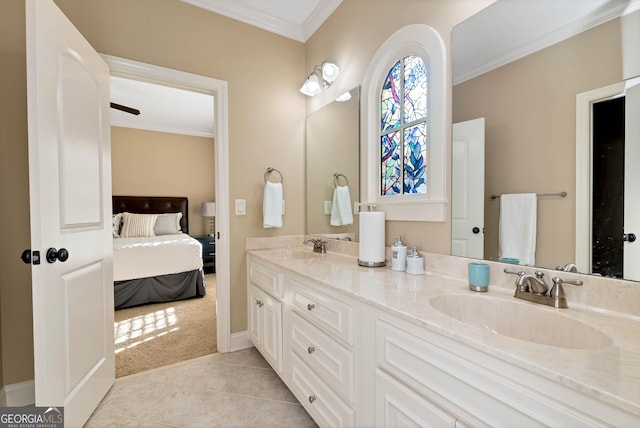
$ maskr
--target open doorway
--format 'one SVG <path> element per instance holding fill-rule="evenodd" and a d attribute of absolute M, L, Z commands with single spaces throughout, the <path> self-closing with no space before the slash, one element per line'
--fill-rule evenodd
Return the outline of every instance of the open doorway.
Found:
<path fill-rule="evenodd" d="M 194 165 L 186 165 L 191 171 L 182 175 L 189 175 L 191 182 L 203 183 L 208 190 L 190 200 L 190 221 L 189 234 L 201 238 L 208 238 L 214 242 L 216 267 L 214 271 L 207 269 L 205 279 L 207 283 L 207 293 L 205 298 L 185 300 L 180 302 L 140 307 L 140 311 L 125 322 L 129 326 L 122 329 L 138 329 L 139 340 L 130 344 L 134 348 L 162 337 L 184 334 L 186 338 L 179 343 L 188 343 L 189 337 L 197 328 L 177 325 L 181 321 L 189 318 L 181 307 L 193 306 L 195 313 L 206 311 L 206 318 L 202 314 L 195 317 L 203 322 L 194 325 L 206 325 L 209 346 L 200 346 L 202 354 L 209 353 L 212 348 L 222 352 L 228 349 L 229 337 L 229 292 L 228 239 L 219 244 L 220 237 L 228 237 L 228 220 L 224 212 L 224 207 L 228 206 L 228 167 L 226 119 L 226 82 L 111 57 L 104 56 L 111 68 L 112 78 L 129 78 L 173 89 L 177 88 L 208 95 L 216 111 L 209 114 L 209 125 L 213 124 L 214 131 L 207 150 L 209 154 L 202 153 L 196 157 L 209 158 L 207 168 L 210 176 L 196 177 L 197 171 L 205 168 Z M 215 202 L 222 213 L 216 216 L 216 238 L 209 237 L 209 218 L 204 218 L 201 214 L 201 204 L 206 202 Z M 158 158 L 158 154 L 151 149 L 146 151 L 148 155 L 145 169 Z M 111 133 L 133 135 L 144 130 L 135 129 L 124 132 L 120 127 Z M 205 138 L 197 131 L 191 137 L 196 140 Z M 183 354 L 183 359 L 190 358 L 189 353 L 174 349 L 179 354 Z M 198 346 L 187 346 L 188 349 L 197 351 Z M 206 345 L 206 340 L 195 340 L 202 345 Z M 167 192 L 151 192 L 165 196 Z M 192 142 L 183 143 L 182 149 L 186 150 L 183 144 L 198 144 Z M 114 194 L 119 191 L 114 185 Z M 116 353 L 120 348 L 116 342 Z M 114 169 L 117 161 L 114 156 Z M 146 331 L 147 337 L 141 337 Z M 177 348 L 171 344 L 168 348 Z M 150 192 L 142 191 L 147 196 Z M 216 156 L 208 156 L 214 152 Z M 114 144 L 118 144 L 114 138 Z"/>

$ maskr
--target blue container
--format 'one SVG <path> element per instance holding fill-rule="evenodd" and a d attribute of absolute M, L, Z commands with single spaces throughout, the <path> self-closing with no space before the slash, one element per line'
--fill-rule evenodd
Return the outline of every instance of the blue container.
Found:
<path fill-rule="evenodd" d="M 469 288 L 474 291 L 487 291 L 488 289 L 490 278 L 490 265 L 486 263 L 478 262 L 470 262 L 468 265 L 468 270 Z"/>
<path fill-rule="evenodd" d="M 500 259 L 499 257 L 499 262 L 507 263 L 512 264 L 519 264 L 520 262 L 520 260 L 518 258 L 502 257 Z"/>

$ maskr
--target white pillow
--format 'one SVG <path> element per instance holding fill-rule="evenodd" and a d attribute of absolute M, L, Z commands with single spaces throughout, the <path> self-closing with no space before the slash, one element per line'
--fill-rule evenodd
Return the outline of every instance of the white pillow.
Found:
<path fill-rule="evenodd" d="M 156 214 L 139 214 L 124 212 L 123 215 L 123 223 L 120 235 L 122 237 L 155 237 L 154 228 L 158 215 Z"/>
<path fill-rule="evenodd" d="M 154 231 L 156 236 L 181 233 L 180 221 L 182 217 L 182 212 L 174 213 L 159 214 L 155 224 Z"/>
<path fill-rule="evenodd" d="M 112 214 L 112 228 L 113 238 L 119 238 L 120 236 L 120 231 L 122 223 L 122 213 Z"/>

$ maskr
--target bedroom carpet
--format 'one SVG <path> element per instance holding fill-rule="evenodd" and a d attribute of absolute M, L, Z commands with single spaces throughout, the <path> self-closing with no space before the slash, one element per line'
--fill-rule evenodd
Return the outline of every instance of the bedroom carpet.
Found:
<path fill-rule="evenodd" d="M 191 359 L 216 352 L 216 274 L 205 274 L 206 292 L 205 297 L 173 302 L 146 305 L 115 311 L 114 321 L 116 378 L 133 374 Z"/>

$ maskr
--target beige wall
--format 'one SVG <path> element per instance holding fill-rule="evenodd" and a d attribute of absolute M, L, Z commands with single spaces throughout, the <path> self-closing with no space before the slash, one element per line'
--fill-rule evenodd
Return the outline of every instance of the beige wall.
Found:
<path fill-rule="evenodd" d="M 450 32 L 452 27 L 492 2 L 492 0 L 476 0 L 436 1 L 412 0 L 344 0 L 335 12 L 309 40 L 306 44 L 306 70 L 310 71 L 315 64 L 319 64 L 324 60 L 332 60 L 341 67 L 340 77 L 331 88 L 313 99 L 308 100 L 307 112 L 311 113 L 352 87 L 362 84 L 368 66 L 377 49 L 392 33 L 409 24 L 420 23 L 428 25 L 435 29 L 442 37 L 448 52 L 450 42 Z M 408 246 L 416 246 L 421 250 L 448 254 L 450 250 L 450 219 L 441 223 L 413 222 L 386 222 L 386 245 L 391 245 L 398 234 Z M 445 136 L 447 144 L 447 164 L 450 158 L 450 129 L 447 128 Z M 447 81 L 450 81 L 450 61 L 447 57 Z M 447 194 L 450 187 L 450 177 L 447 177 Z M 450 100 L 450 89 L 447 89 L 447 99 Z M 450 121 L 450 110 L 445 117 Z"/>
<path fill-rule="evenodd" d="M 486 170 L 485 195 L 526 192 L 541 193 L 567 191 L 567 198 L 543 197 L 538 199 L 538 216 L 536 265 L 551 267 L 575 261 L 575 187 L 576 94 L 618 82 L 622 80 L 620 36 L 620 20 L 616 19 L 551 47 L 456 86 L 453 91 L 453 122 L 482 117 L 486 118 Z M 498 234 L 499 200 L 489 201 L 485 204 L 485 259 L 498 260 Z"/>
<path fill-rule="evenodd" d="M 229 83 L 229 136 L 231 209 L 234 199 L 247 199 L 247 216 L 235 216 L 230 212 L 231 282 L 231 330 L 235 332 L 246 330 L 246 271 L 243 240 L 248 236 L 299 234 L 304 231 L 304 96 L 297 91 L 304 74 L 304 45 L 294 41 L 200 9 L 175 0 L 85 0 L 56 0 L 57 4 L 98 52 L 224 80 Z M 286 207 L 283 229 L 262 229 L 262 208 L 263 174 L 268 165 L 277 168 L 285 175 L 284 195 Z"/>
<path fill-rule="evenodd" d="M 493 0 L 461 0 L 451 1 L 395 0 L 392 9 L 388 0 L 345 0 L 336 12 L 305 45 L 193 7 L 175 0 L 55 0 L 63 12 L 99 52 L 224 80 L 229 84 L 230 199 L 247 199 L 247 216 L 237 217 L 230 213 L 231 277 L 231 330 L 235 333 L 246 329 L 246 279 L 244 253 L 244 237 L 302 234 L 304 230 L 305 117 L 342 92 L 361 84 L 367 67 L 375 51 L 390 34 L 405 25 L 418 22 L 428 24 L 440 32 L 448 48 L 451 27 L 489 4 Z M 5 210 L 3 254 L 10 254 L 29 246 L 29 225 L 25 58 L 24 47 L 24 2 L 2 0 L 0 39 L 3 95 L 1 175 L 3 201 L 11 201 L 11 210 Z M 0 312 L 4 384 L 33 379 L 30 270 L 16 258 L 9 257 L 1 262 Z M 425 250 L 448 252 L 450 247 L 450 224 L 394 222 L 387 226 L 387 245 L 397 233 L 406 238 L 407 243 Z M 261 206 L 264 170 L 270 166 L 277 168 L 285 175 L 284 196 L 287 203 L 283 229 L 265 229 L 261 227 Z M 332 89 L 310 101 L 297 91 L 306 75 L 324 59 L 332 59 L 343 69 Z"/>
<path fill-rule="evenodd" d="M 215 201 L 215 178 L 214 143 L 213 138 L 209 138 L 119 127 L 111 127 L 112 164 L 112 191 L 114 195 L 155 196 L 186 196 L 189 200 L 189 234 L 194 237 L 209 234 L 209 219 L 201 217 L 201 202 Z"/>
<path fill-rule="evenodd" d="M 0 323 L 2 384 L 6 385 L 33 379 L 33 349 L 31 295 L 31 272 L 29 266 L 22 263 L 18 257 L 23 249 L 30 248 L 28 167 L 25 41 L 25 24 L 24 1 L 0 0 L 0 93 L 2 100 L 0 104 L 0 199 L 2 203 L 3 218 L 0 224 L 0 255 Z"/>

